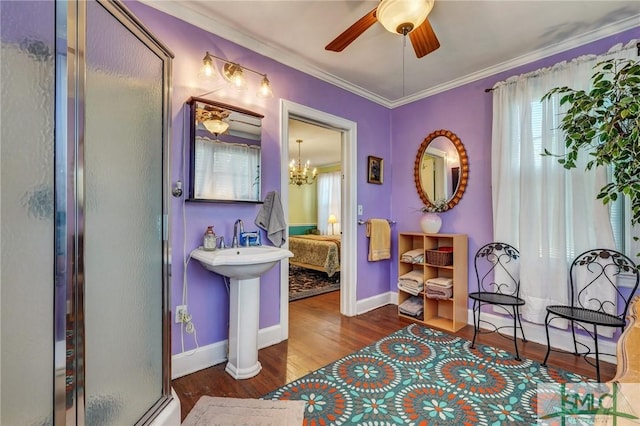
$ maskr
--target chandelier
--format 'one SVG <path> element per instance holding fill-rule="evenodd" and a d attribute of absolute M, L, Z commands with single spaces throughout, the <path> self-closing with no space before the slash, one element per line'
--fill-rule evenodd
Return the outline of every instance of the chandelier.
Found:
<path fill-rule="evenodd" d="M 296 163 L 295 159 L 292 159 L 289 168 L 289 184 L 294 184 L 300 186 L 304 184 L 312 184 L 316 180 L 318 172 L 315 167 L 312 172 L 312 176 L 309 176 L 308 174 L 310 163 L 308 159 L 303 168 L 301 161 L 301 156 L 300 151 L 303 140 L 301 139 L 295 140 L 298 144 L 298 158 Z"/>

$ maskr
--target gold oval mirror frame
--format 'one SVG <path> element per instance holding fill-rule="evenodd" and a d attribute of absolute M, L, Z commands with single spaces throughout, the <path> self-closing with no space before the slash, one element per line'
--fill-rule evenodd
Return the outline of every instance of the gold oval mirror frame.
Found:
<path fill-rule="evenodd" d="M 414 178 L 418 194 L 426 207 L 433 206 L 435 201 L 441 198 L 447 199 L 448 210 L 453 208 L 463 196 L 468 180 L 468 157 L 463 144 L 456 134 L 448 130 L 441 129 L 433 132 L 424 139 L 418 151 L 414 165 Z M 447 155 L 446 143 L 451 143 L 457 154 L 457 159 Z M 446 139 L 445 148 L 439 149 L 433 147 Z"/>

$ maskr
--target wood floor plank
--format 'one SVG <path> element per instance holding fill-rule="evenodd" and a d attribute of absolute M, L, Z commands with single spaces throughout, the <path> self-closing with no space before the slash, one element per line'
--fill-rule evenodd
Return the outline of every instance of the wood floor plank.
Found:
<path fill-rule="evenodd" d="M 397 317 L 397 305 L 388 305 L 355 317 L 342 317 L 339 311 L 339 292 L 334 292 L 290 302 L 289 340 L 258 351 L 263 370 L 254 378 L 237 381 L 224 371 L 225 364 L 220 364 L 174 380 L 172 384 L 180 400 L 182 421 L 202 395 L 242 398 L 258 398 L 288 383 L 358 350 L 410 324 L 410 320 Z M 579 357 L 553 353 L 548 364 L 595 379 L 595 369 Z M 531 342 L 519 342 L 521 356 L 541 362 L 546 352 L 546 346 Z M 480 335 L 478 342 L 512 352 L 513 342 L 493 333 Z M 601 362 L 601 377 L 603 381 L 610 380 L 615 374 L 615 365 Z M 455 334 L 469 340 L 473 338 L 473 327 L 467 326 Z"/>

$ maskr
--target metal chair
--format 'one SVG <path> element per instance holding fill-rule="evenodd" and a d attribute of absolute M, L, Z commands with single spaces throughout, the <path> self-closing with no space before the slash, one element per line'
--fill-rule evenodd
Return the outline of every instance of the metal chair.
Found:
<path fill-rule="evenodd" d="M 590 346 L 576 340 L 575 325 L 579 326 L 594 340 L 595 362 L 597 381 L 600 382 L 598 335 L 598 326 L 619 328 L 624 330 L 626 323 L 626 316 L 630 301 L 638 287 L 639 279 L 638 267 L 627 256 L 614 250 L 608 249 L 595 249 L 586 251 L 575 258 L 571 265 L 570 272 L 570 298 L 569 305 L 553 305 L 546 308 L 547 312 L 545 324 L 547 343 L 547 351 L 542 365 L 546 365 L 551 349 L 549 334 L 549 324 L 555 319 L 561 318 L 570 321 L 574 344 L 574 354 L 583 356 L 589 364 L 594 365 L 586 356 L 592 354 Z M 635 283 L 630 291 L 621 291 L 618 283 L 621 278 Z M 586 352 L 578 353 L 578 344 L 586 348 Z M 583 324 L 587 324 L 593 326 L 591 331 Z"/>
<path fill-rule="evenodd" d="M 526 342 L 520 318 L 519 308 L 525 304 L 524 300 L 519 297 L 520 288 L 519 271 L 519 260 L 520 256 L 518 250 L 509 244 L 498 242 L 492 242 L 481 247 L 475 255 L 474 264 L 478 288 L 476 292 L 471 292 L 468 296 L 473 300 L 474 332 L 471 348 L 474 348 L 477 334 L 485 332 L 480 330 L 480 323 L 490 324 L 492 328 L 489 332 L 497 332 L 501 335 L 500 330 L 504 328 L 512 328 L 516 359 L 520 360 L 517 343 L 517 330 L 519 329 L 522 335 L 522 340 Z M 498 306 L 513 319 L 513 325 L 499 327 L 488 321 L 481 319 L 482 305 Z"/>

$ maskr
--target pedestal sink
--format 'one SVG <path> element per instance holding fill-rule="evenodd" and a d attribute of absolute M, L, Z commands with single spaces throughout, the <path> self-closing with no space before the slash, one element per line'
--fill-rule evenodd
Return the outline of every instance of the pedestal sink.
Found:
<path fill-rule="evenodd" d="M 260 276 L 269 270 L 281 260 L 294 255 L 288 250 L 271 246 L 252 246 L 205 251 L 201 248 L 191 251 L 191 257 L 199 261 L 203 267 L 210 271 L 230 278 L 230 308 L 228 360 L 225 370 L 236 379 L 244 379 L 256 376 L 261 371 L 261 365 L 258 359 L 258 342 L 260 287 Z"/>

